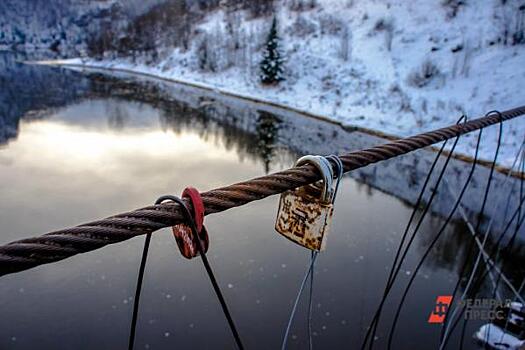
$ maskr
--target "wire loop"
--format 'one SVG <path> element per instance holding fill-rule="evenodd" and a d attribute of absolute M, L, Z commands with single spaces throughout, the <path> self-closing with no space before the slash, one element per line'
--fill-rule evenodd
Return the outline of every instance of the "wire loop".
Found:
<path fill-rule="evenodd" d="M 239 349 L 244 349 L 239 334 L 229 311 L 225 300 L 206 256 L 208 236 L 202 221 L 202 230 L 198 232 L 196 220 L 188 208 L 187 204 L 181 198 L 171 195 L 165 195 L 156 200 L 156 205 L 168 200 L 177 203 L 180 207 L 184 220 L 181 225 L 188 224 L 191 231 L 188 236 L 189 242 L 194 243 L 197 249 L 197 253 L 201 256 L 203 264 L 214 289 L 237 345 Z M 140 298 L 148 252 L 151 239 L 151 232 L 146 237 L 139 273 L 134 302 L 134 306 L 129 341 L 128 349 L 132 350 L 134 345 Z M 204 206 L 200 207 L 199 201 L 200 195 L 196 189 L 189 187 L 184 192 L 191 203 L 197 218 L 200 214 L 199 211 L 204 212 Z M 205 232 L 207 241 L 203 242 L 201 236 Z"/>

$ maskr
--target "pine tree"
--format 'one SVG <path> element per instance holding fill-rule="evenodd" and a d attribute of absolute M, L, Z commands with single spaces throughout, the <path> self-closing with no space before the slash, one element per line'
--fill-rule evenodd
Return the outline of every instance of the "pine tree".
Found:
<path fill-rule="evenodd" d="M 283 61 L 279 51 L 279 38 L 277 34 L 277 22 L 275 17 L 274 17 L 269 35 L 267 40 L 264 54 L 263 59 L 260 64 L 260 71 L 261 69 L 260 77 L 262 84 L 274 84 L 280 81 L 284 80 L 282 67 Z"/>

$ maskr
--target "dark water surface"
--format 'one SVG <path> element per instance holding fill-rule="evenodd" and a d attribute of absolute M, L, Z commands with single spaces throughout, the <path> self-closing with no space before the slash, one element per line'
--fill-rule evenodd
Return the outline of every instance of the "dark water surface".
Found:
<path fill-rule="evenodd" d="M 0 244 L 149 205 L 161 194 L 178 194 L 189 184 L 203 191 L 289 167 L 300 154 L 317 151 L 346 136 L 344 131 L 326 136 L 325 130 L 336 127 L 316 121 L 316 136 L 298 142 L 285 135 L 294 128 L 312 128 L 299 122 L 284 129 L 285 118 L 267 112 L 236 106 L 244 115 L 225 108 L 208 97 L 166 93 L 145 85 L 50 68 L 16 64 L 11 56 L 0 56 Z M 135 285 L 144 238 L 138 238 L 0 279 L 0 349 L 127 349 Z M 345 177 L 339 193 L 327 250 L 320 255 L 315 270 L 313 321 L 314 348 L 357 348 L 380 296 L 395 249 L 412 209 L 405 197 L 414 197 L 420 182 L 415 182 L 410 193 L 400 185 L 399 199 L 367 184 L 367 173 L 356 179 Z M 279 349 L 292 304 L 311 254 L 273 232 L 278 198 L 273 197 L 205 218 L 212 242 L 208 254 L 247 349 Z M 154 233 L 144 283 L 135 349 L 212 348 L 234 348 L 233 340 L 200 260 L 183 259 L 168 228 Z M 435 347 L 441 327 L 426 322 L 437 295 L 448 294 L 455 283 L 469 235 L 463 224 L 451 225 L 419 274 L 402 314 L 395 340 L 396 349 Z M 403 285 L 443 220 L 436 214 L 425 221 L 403 268 L 398 287 Z M 307 298 L 304 294 L 292 329 L 289 348 L 306 348 Z M 397 306 L 400 288 L 396 288 L 378 335 L 378 348 L 383 348 L 393 309 Z M 466 348 L 476 348 L 470 336 L 481 323 L 468 323 Z M 351 137 L 357 149 L 361 136 Z"/>

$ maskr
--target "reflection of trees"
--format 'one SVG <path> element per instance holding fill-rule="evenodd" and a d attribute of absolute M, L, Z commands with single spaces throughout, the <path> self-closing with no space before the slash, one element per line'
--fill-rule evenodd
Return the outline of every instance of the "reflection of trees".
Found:
<path fill-rule="evenodd" d="M 0 145 L 17 136 L 20 118 L 40 118 L 43 114 L 35 111 L 59 107 L 74 102 L 87 93 L 89 89 L 89 79 L 71 71 L 65 71 L 47 67 L 26 65 L 16 62 L 27 57 L 10 53 L 0 54 Z"/>
<path fill-rule="evenodd" d="M 176 134 L 187 132 L 195 132 L 204 140 L 222 145 L 228 150 L 235 150 L 241 160 L 246 158 L 261 162 L 268 173 L 271 164 L 284 161 L 288 166 L 296 156 L 292 151 L 280 147 L 279 151 L 290 156 L 287 157 L 274 157 L 278 140 L 278 131 L 281 120 L 271 113 L 249 109 L 240 109 L 212 100 L 201 97 L 194 106 L 182 101 L 174 99 L 170 94 L 163 90 L 157 84 L 140 83 L 125 81 L 95 74 L 92 78 L 92 94 L 106 97 L 110 91 L 112 97 L 121 98 L 125 100 L 144 102 L 160 110 L 161 114 L 161 127 L 165 130 L 171 130 Z M 116 116 L 109 116 L 112 121 L 120 120 L 118 112 Z"/>
<path fill-rule="evenodd" d="M 264 122 L 256 124 L 256 131 L 255 135 L 251 132 L 235 125 L 235 118 L 230 110 L 226 111 L 227 115 L 224 119 L 216 117 L 216 114 L 224 112 L 212 105 L 197 109 L 193 109 L 181 104 L 171 102 L 171 109 L 162 109 L 163 125 L 169 126 L 169 128 L 177 133 L 188 131 L 197 132 L 200 137 L 208 141 L 223 145 L 228 150 L 235 150 L 241 160 L 248 158 L 249 159 L 262 162 L 267 173 L 273 161 L 273 145 L 275 141 L 276 134 L 270 137 L 268 134 L 270 127 L 270 122 L 267 115 Z M 283 150 L 284 153 L 290 154 L 291 158 L 295 158 L 291 151 L 287 150 Z M 232 124 L 220 122 L 223 120 L 233 120 Z M 262 137 L 263 129 L 267 131 L 266 137 Z"/>
<path fill-rule="evenodd" d="M 255 133 L 257 140 L 257 148 L 265 166 L 265 172 L 269 174 L 270 164 L 274 156 L 275 150 L 275 146 L 278 136 L 279 124 L 283 122 L 275 115 L 260 110 L 256 124 Z"/>
<path fill-rule="evenodd" d="M 472 236 L 466 224 L 461 220 L 457 220 L 449 225 L 435 245 L 425 264 L 433 269 L 442 268 L 455 272 L 456 278 L 458 278 L 462 267 L 467 261 L 466 270 L 466 276 L 468 277 L 474 266 L 477 256 L 479 252 L 477 244 L 473 241 Z M 504 265 L 506 276 L 515 280 L 518 286 L 525 272 L 525 253 L 522 246 L 509 251 L 502 250 L 497 264 L 500 269 L 502 266 L 502 261 L 507 261 Z M 428 221 L 428 227 L 425 231 L 426 234 L 420 236 L 419 245 L 419 251 L 427 250 L 426 249 L 441 227 L 443 220 L 436 216 L 432 216 Z M 491 295 L 493 286 L 490 281 L 489 276 L 485 276 L 484 283 L 479 287 L 480 295 Z M 490 255 L 496 248 L 494 238 L 489 234 L 485 247 L 485 251 Z M 483 257 L 477 270 L 475 280 L 485 273 L 485 265 Z M 467 283 L 467 277 L 461 280 L 461 289 L 463 290 Z M 482 241 L 486 230 L 481 229 L 478 238 Z M 470 256 L 467 256 L 470 244 L 474 244 Z M 492 269 L 492 274 L 496 275 L 496 271 Z M 499 285 L 503 288 L 503 282 Z M 478 290 L 473 290 L 470 292 L 475 292 Z"/>
<path fill-rule="evenodd" d="M 290 164 L 295 155 L 283 148 L 282 152 L 290 156 L 273 157 L 279 119 L 271 114 L 248 109 L 236 109 L 218 102 L 201 99 L 201 105 L 191 106 L 187 103 L 175 99 L 155 84 L 141 83 L 112 78 L 99 74 L 83 75 L 71 71 L 48 67 L 26 65 L 15 62 L 24 58 L 9 54 L 1 54 L 0 59 L 0 139 L 1 144 L 12 138 L 17 136 L 20 118 L 37 119 L 50 115 L 51 110 L 76 102 L 83 98 L 101 97 L 106 98 L 110 96 L 132 101 L 142 101 L 162 111 L 161 124 L 163 128 L 172 130 L 176 133 L 189 131 L 198 133 L 201 138 L 223 145 L 227 150 L 235 150 L 241 160 L 248 158 L 262 163 L 267 172 L 271 163 Z M 118 107 L 107 111 L 109 128 L 121 130 L 129 118 L 125 110 Z"/>
<path fill-rule="evenodd" d="M 123 109 L 121 105 L 117 104 L 112 104 L 107 112 L 108 116 L 108 124 L 109 128 L 119 131 L 124 129 L 126 123 L 130 118 L 127 112 Z"/>

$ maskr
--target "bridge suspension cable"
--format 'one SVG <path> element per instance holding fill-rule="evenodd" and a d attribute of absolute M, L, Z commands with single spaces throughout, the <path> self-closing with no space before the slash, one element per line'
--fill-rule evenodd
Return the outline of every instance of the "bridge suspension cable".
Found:
<path fill-rule="evenodd" d="M 37 266 L 62 260 L 78 254 L 88 252 L 112 244 L 118 243 L 140 235 L 148 234 L 165 227 L 172 226 L 184 220 L 180 206 L 175 203 L 163 203 L 146 207 L 77 226 L 48 233 L 41 236 L 23 239 L 0 246 L 0 276 L 25 270 Z M 494 124 L 521 116 L 525 114 L 525 105 L 504 112 L 490 113 L 487 116 L 409 137 L 403 138 L 367 149 L 351 152 L 340 156 L 345 173 L 372 164 L 397 157 L 408 153 Z M 304 165 L 209 191 L 201 194 L 206 210 L 206 215 L 220 212 L 315 182 L 320 180 L 319 174 L 312 165 Z"/>

